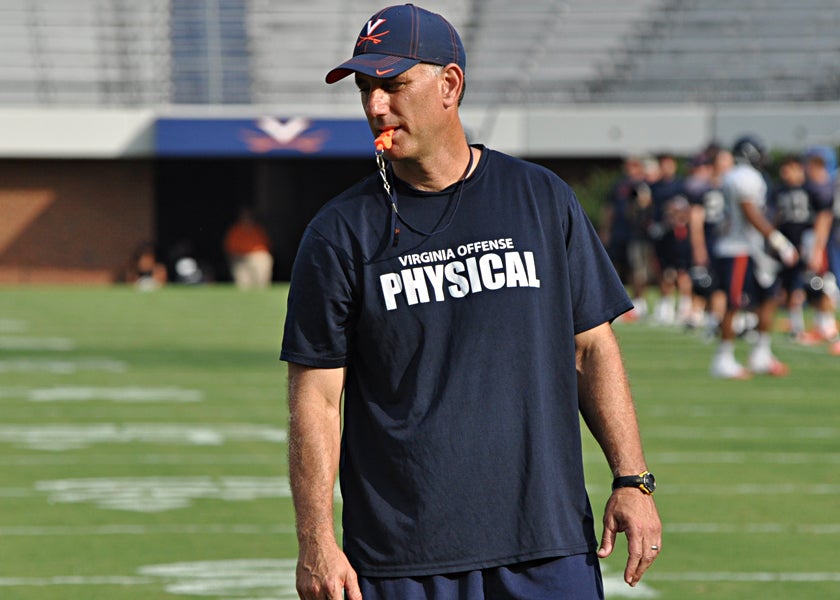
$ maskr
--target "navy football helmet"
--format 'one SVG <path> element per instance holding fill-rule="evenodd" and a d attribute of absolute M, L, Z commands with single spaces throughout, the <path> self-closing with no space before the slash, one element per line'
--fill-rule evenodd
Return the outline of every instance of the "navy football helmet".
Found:
<path fill-rule="evenodd" d="M 766 149 L 762 141 L 752 135 L 746 135 L 737 139 L 732 148 L 732 154 L 737 162 L 745 162 L 755 168 L 760 169 L 764 165 L 765 159 Z"/>

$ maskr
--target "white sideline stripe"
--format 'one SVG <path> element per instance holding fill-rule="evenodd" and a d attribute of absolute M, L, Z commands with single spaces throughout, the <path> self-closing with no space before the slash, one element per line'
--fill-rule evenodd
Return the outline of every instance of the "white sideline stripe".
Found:
<path fill-rule="evenodd" d="M 287 432 L 282 429 L 261 425 L 230 423 L 218 425 L 208 424 L 148 423 L 129 423 L 67 424 L 50 423 L 37 425 L 25 424 L 0 425 L 0 442 L 39 450 L 60 451 L 84 448 L 96 443 L 165 443 L 202 446 L 218 446 L 230 441 L 260 441 L 282 443 L 287 441 Z"/>
<path fill-rule="evenodd" d="M 0 536 L 13 537 L 92 536 L 129 535 L 170 535 L 174 534 L 191 535 L 289 535 L 296 533 L 294 527 L 290 525 L 239 524 L 219 525 L 194 524 L 149 526 L 132 524 L 114 524 L 97 526 L 10 526 L 0 527 Z M 814 524 L 756 523 L 736 524 L 732 523 L 673 523 L 663 525 L 666 534 L 792 534 L 815 535 L 840 535 L 840 523 Z"/>
<path fill-rule="evenodd" d="M 656 493 L 671 497 L 683 495 L 690 496 L 715 495 L 754 495 L 758 496 L 795 494 L 809 496 L 816 496 L 840 494 L 840 484 L 801 484 L 797 483 L 779 484 L 744 483 L 731 485 L 697 484 L 671 484 Z M 601 484 L 587 484 L 586 488 L 592 494 L 610 493 L 609 487 Z"/>
<path fill-rule="evenodd" d="M 105 400 L 117 403 L 192 402 L 201 402 L 205 396 L 202 391 L 171 386 L 167 387 L 149 387 L 133 386 L 111 387 L 79 386 L 56 386 L 39 388 L 18 387 L 0 387 L 0 399 L 21 399 L 33 402 L 78 402 L 98 400 Z"/>
<path fill-rule="evenodd" d="M 666 533 L 693 534 L 796 534 L 819 535 L 840 535 L 840 523 L 813 524 L 769 523 L 667 523 L 662 526 Z"/>
<path fill-rule="evenodd" d="M 31 491 L 25 492 L 18 488 L 0 488 L 0 497 L 45 497 L 48 503 L 92 504 L 98 508 L 146 513 L 160 512 L 188 507 L 198 500 L 218 500 L 228 502 L 239 502 L 266 499 L 291 499 L 291 489 L 288 477 L 206 476 L 184 477 L 142 477 L 84 478 L 36 481 Z M 334 487 L 334 502 L 342 502 L 338 481 Z"/>
<path fill-rule="evenodd" d="M 783 582 L 808 583 L 840 582 L 840 572 L 684 572 L 672 573 L 658 571 L 648 576 L 659 581 L 688 582 L 712 582 L 743 583 L 770 582 L 774 583 Z"/>
<path fill-rule="evenodd" d="M 76 349 L 76 344 L 74 340 L 68 338 L 48 337 L 31 337 L 0 335 L 0 350 L 9 351 L 38 351 L 42 350 L 49 351 L 70 351 Z"/>
<path fill-rule="evenodd" d="M 0 536 L 12 537 L 91 536 L 129 535 L 164 535 L 181 534 L 194 535 L 282 535 L 295 533 L 295 528 L 291 526 L 256 524 L 208 525 L 201 524 L 167 525 L 154 526 L 122 524 L 89 527 L 81 526 L 14 526 L 0 527 Z"/>
<path fill-rule="evenodd" d="M 127 456 L 108 454 L 78 456 L 69 454 L 58 454 L 38 455 L 32 454 L 0 455 L 0 466 L 57 465 L 131 465 L 144 464 L 155 465 L 178 464 L 279 464 L 277 454 L 273 453 L 221 454 L 194 453 L 190 454 L 149 454 L 145 453 Z M 728 452 L 671 452 L 657 453 L 648 453 L 648 462 L 655 464 L 776 464 L 780 465 L 803 464 L 840 464 L 840 453 L 766 453 L 762 452 L 750 453 Z M 601 464 L 605 461 L 601 453 L 586 453 L 583 460 L 588 464 Z M 267 440 L 271 442 L 284 440 Z"/>
<path fill-rule="evenodd" d="M 681 484 L 670 485 L 669 494 L 682 495 L 783 495 L 789 494 L 810 495 L 833 495 L 840 494 L 840 484 L 802 484 L 792 483 L 770 484 L 744 483 L 729 485 Z"/>
<path fill-rule="evenodd" d="M 0 578 L 0 587 L 33 587 L 82 585 L 80 586 L 97 585 L 112 585 L 121 586 L 148 585 L 158 583 L 156 579 L 150 577 L 132 576 L 56 576 L 39 578 L 30 577 L 22 578 Z"/>
<path fill-rule="evenodd" d="M 653 452 L 647 453 L 649 462 L 653 464 L 778 464 L 784 465 L 793 464 L 840 464 L 840 453 L 809 452 L 711 452 Z M 589 452 L 584 454 L 584 462 L 589 463 L 604 463 L 604 455 L 596 452 Z"/>
<path fill-rule="evenodd" d="M 82 371 L 126 372 L 127 364 L 122 361 L 99 357 L 93 358 L 70 360 L 18 359 L 0 360 L 0 373 L 11 372 L 47 372 L 57 374 L 72 374 Z"/>
<path fill-rule="evenodd" d="M 129 466 L 140 464 L 147 465 L 200 465 L 215 464 L 238 465 L 249 464 L 276 465 L 281 463 L 276 453 L 214 454 L 197 453 L 186 455 L 169 454 L 163 455 L 146 454 L 129 456 L 111 455 L 91 455 L 79 456 L 50 454 L 46 455 L 12 455 L 0 457 L 0 466 L 29 466 L 90 465 Z"/>
<path fill-rule="evenodd" d="M 6 466 L 104 464 L 110 465 L 163 464 L 247 464 L 254 462 L 272 464 L 279 463 L 275 453 L 220 454 L 195 453 L 191 454 L 144 454 L 124 456 L 108 454 L 77 456 L 66 454 L 33 455 L 35 454 L 0 455 L 0 465 Z M 648 453 L 648 462 L 655 464 L 776 464 L 780 465 L 803 464 L 840 464 L 840 453 L 766 453 L 762 452 L 750 453 L 726 452 L 673 452 L 657 453 Z M 588 464 L 602 464 L 604 460 L 603 455 L 598 453 L 586 453 L 583 460 Z M 283 442 L 283 439 L 269 439 L 268 442 Z"/>
<path fill-rule="evenodd" d="M 664 439 L 733 439 L 737 440 L 748 439 L 835 439 L 840 437 L 840 427 L 816 426 L 800 426 L 780 425 L 776 427 L 765 426 L 749 427 L 708 426 L 678 426 L 646 427 L 643 432 L 644 438 L 653 437 Z"/>

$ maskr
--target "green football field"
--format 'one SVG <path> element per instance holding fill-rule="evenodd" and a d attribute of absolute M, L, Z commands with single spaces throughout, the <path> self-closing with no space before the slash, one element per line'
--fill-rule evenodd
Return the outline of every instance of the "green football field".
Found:
<path fill-rule="evenodd" d="M 0 600 L 147 600 L 158 599 L 277 600 L 294 598 L 295 539 L 286 463 L 285 369 L 278 361 L 286 287 L 247 293 L 222 286 L 199 288 L 170 287 L 150 294 L 127 288 L 0 288 Z M 820 348 L 797 348 L 778 335 L 774 349 L 793 369 L 789 378 L 726 382 L 710 380 L 706 370 L 713 346 L 694 333 L 621 322 L 617 326 L 640 416 L 649 464 L 659 480 L 658 502 L 665 530 L 662 556 L 634 591 L 620 581 L 626 546 L 621 539 L 615 556 L 603 562 L 608 598 L 840 599 L 840 361 Z M 587 433 L 585 440 L 588 485 L 596 513 L 601 513 L 611 476 L 599 451 Z"/>

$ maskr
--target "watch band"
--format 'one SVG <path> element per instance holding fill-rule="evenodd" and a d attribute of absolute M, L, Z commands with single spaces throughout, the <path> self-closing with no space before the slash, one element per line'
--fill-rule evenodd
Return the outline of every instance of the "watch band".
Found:
<path fill-rule="evenodd" d="M 644 493 L 648 495 L 653 494 L 656 488 L 655 478 L 652 473 L 645 471 L 636 475 L 624 476 L 619 476 L 614 478 L 612 485 L 613 490 L 624 487 L 632 487 L 637 488 Z"/>

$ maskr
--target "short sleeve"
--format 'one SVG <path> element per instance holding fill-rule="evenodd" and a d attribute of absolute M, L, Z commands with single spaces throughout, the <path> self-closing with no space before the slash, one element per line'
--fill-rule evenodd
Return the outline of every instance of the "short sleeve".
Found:
<path fill-rule="evenodd" d="M 318 368 L 338 368 L 346 365 L 348 341 L 352 334 L 353 300 L 353 270 L 350 261 L 345 252 L 329 243 L 326 239 L 310 226 L 304 234 L 292 270 L 280 360 Z"/>

